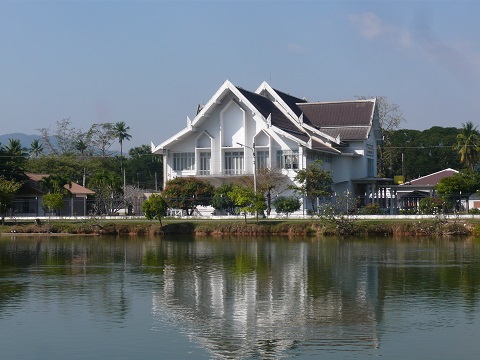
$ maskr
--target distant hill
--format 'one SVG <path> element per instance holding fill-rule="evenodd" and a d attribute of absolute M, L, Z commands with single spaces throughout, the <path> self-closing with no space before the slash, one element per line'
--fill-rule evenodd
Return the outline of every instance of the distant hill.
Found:
<path fill-rule="evenodd" d="M 26 148 L 29 148 L 32 141 L 37 140 L 41 140 L 41 136 L 39 135 L 29 135 L 21 133 L 9 133 L 11 134 L 0 135 L 0 143 L 5 146 L 8 145 L 10 139 L 15 139 L 20 140 L 22 146 Z"/>

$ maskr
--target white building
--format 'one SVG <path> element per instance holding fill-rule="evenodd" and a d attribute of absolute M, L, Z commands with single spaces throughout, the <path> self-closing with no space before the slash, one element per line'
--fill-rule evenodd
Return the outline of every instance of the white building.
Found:
<path fill-rule="evenodd" d="M 187 118 L 186 128 L 156 146 L 152 142 L 152 152 L 164 155 L 164 182 L 179 176 L 194 176 L 207 179 L 217 186 L 233 177 L 254 174 L 253 150 L 255 150 L 257 168 L 279 166 L 292 182 L 296 171 L 319 159 L 323 160 L 324 168 L 331 171 L 334 182 L 333 189 L 337 194 L 347 193 L 363 196 L 374 193 L 380 180 L 377 176 L 377 146 L 383 141 L 379 123 L 376 99 L 329 102 L 309 102 L 274 89 L 264 81 L 254 92 L 238 87 L 227 80 L 203 107 L 199 107 L 194 119 Z"/>

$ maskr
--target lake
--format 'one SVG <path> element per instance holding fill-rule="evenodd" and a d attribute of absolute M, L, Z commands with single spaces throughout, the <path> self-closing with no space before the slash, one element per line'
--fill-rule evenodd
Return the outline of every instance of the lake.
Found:
<path fill-rule="evenodd" d="M 273 359 L 364 359 L 375 357 L 390 359 L 478 359 L 480 354 L 480 241 L 476 239 L 388 238 L 377 239 L 218 237 L 117 238 L 111 237 L 4 237 L 0 238 L 0 359 L 46 359 Z"/>

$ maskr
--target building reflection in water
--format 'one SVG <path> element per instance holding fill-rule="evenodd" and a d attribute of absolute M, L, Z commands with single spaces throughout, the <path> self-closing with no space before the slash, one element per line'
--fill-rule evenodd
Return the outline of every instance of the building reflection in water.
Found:
<path fill-rule="evenodd" d="M 313 348 L 338 349 L 343 346 L 350 351 L 357 349 L 378 348 L 377 320 L 381 315 L 378 294 L 378 265 L 352 259 L 353 251 L 334 242 L 329 250 L 325 251 L 325 245 L 314 242 L 267 242 L 245 241 L 239 246 L 238 241 L 234 245 L 200 242 L 189 244 L 196 249 L 186 252 L 196 254 L 190 265 L 176 264 L 168 259 L 178 259 L 175 248 L 168 249 L 164 274 L 164 287 L 154 290 L 153 301 L 154 318 L 168 316 L 168 320 L 175 324 L 186 334 L 218 357 L 223 358 L 253 357 L 258 358 L 277 358 L 288 356 L 289 351 L 300 346 Z"/>

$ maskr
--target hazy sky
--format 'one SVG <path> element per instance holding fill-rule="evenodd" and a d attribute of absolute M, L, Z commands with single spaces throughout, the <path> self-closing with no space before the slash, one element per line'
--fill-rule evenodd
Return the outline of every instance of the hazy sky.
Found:
<path fill-rule="evenodd" d="M 436 125 L 461 127 L 467 120 L 479 125 L 480 82 L 480 1 L 304 1 L 246 0 L 136 1 L 42 1 L 0 0 L 0 135 L 16 132 L 39 134 L 36 129 L 52 127 L 60 120 L 70 117 L 73 127 L 86 131 L 94 123 L 124 121 L 131 129 L 132 140 L 124 144 L 126 148 L 153 142 L 157 145 L 186 126 L 186 116 L 193 118 L 198 104 L 207 102 L 226 79 L 253 92 L 264 79 L 277 89 L 313 101 L 353 100 L 356 96 L 386 96 L 390 102 L 398 104 L 407 119 L 402 128 L 424 130 Z"/>

